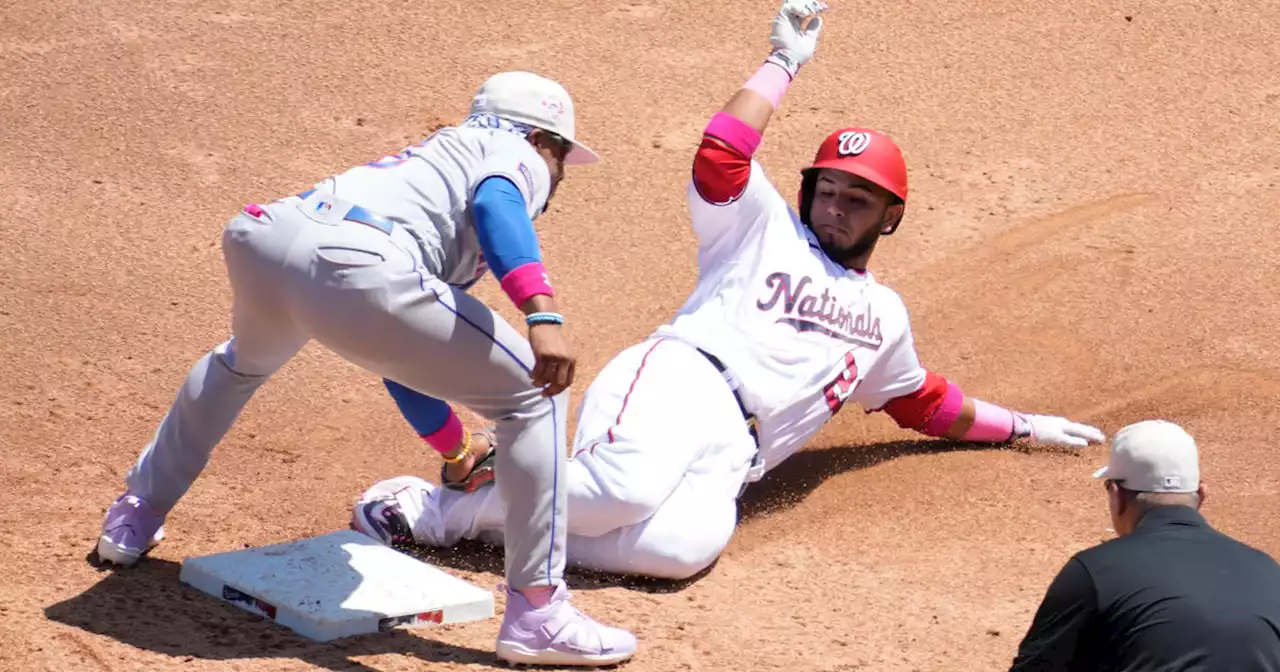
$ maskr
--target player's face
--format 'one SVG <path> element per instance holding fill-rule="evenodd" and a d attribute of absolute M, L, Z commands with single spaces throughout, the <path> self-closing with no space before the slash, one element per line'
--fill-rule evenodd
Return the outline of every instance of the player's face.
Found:
<path fill-rule="evenodd" d="M 812 228 L 825 252 L 838 262 L 847 265 L 865 265 L 881 234 L 892 227 L 902 215 L 902 209 L 888 191 L 860 177 L 839 170 L 823 169 L 819 174 L 815 188 L 810 214 Z"/>
<path fill-rule="evenodd" d="M 570 142 L 559 136 L 539 129 L 534 131 L 530 136 L 530 140 L 538 153 L 546 161 L 551 177 L 551 183 L 550 192 L 547 199 L 549 203 L 564 175 L 564 162 L 572 146 Z"/>

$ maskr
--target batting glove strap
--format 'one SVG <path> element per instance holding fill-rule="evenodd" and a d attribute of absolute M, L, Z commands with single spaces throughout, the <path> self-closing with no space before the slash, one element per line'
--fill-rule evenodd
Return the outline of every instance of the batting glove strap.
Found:
<path fill-rule="evenodd" d="M 785 71 L 790 79 L 794 80 L 802 64 L 788 49 L 776 49 L 765 59 L 765 63 L 770 63 L 779 67 Z"/>
<path fill-rule="evenodd" d="M 1013 424 L 1010 442 L 1025 438 L 1034 438 L 1034 429 L 1028 417 L 1022 413 L 1012 412 Z"/>

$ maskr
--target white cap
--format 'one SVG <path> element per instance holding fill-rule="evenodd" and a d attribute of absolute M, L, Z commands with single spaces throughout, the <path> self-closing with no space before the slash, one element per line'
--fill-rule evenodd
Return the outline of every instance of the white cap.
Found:
<path fill-rule="evenodd" d="M 1127 426 L 1117 432 L 1113 439 L 1108 465 L 1094 473 L 1094 477 L 1114 480 L 1126 490 L 1138 492 L 1187 493 L 1196 492 L 1200 483 L 1197 444 L 1193 438 L 1179 426 L 1165 420 L 1147 420 Z"/>
<path fill-rule="evenodd" d="M 566 164 L 592 164 L 599 161 L 599 155 L 577 140 L 575 130 L 575 108 L 571 97 L 563 86 L 552 80 L 530 72 L 510 71 L 494 75 L 484 82 L 473 98 L 471 114 L 488 114 L 540 128 L 558 135 L 572 142 L 573 147 L 565 159 Z"/>

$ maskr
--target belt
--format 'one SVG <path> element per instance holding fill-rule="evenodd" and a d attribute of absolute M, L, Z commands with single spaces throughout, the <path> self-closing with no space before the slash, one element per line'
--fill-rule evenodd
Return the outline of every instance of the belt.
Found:
<path fill-rule="evenodd" d="M 758 480 L 764 475 L 764 465 L 760 455 L 758 421 L 755 415 L 746 408 L 738 389 L 738 384 L 732 377 L 726 366 L 715 356 L 701 348 L 697 348 L 698 352 L 704 356 L 722 375 L 728 384 L 746 424 L 756 448 L 750 466 L 738 493 L 739 498 L 750 483 Z"/>
<path fill-rule="evenodd" d="M 395 226 L 391 220 L 357 205 L 352 205 L 342 219 L 363 224 L 379 230 L 390 236 Z M 299 194 L 298 197 L 304 200 L 314 193 L 315 189 L 310 189 Z M 322 201 L 316 205 L 317 209 L 322 208 L 333 207 L 330 203 Z"/>

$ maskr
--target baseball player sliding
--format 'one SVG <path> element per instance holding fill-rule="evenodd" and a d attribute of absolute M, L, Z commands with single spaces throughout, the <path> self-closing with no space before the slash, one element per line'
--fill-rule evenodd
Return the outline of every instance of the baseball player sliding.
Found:
<path fill-rule="evenodd" d="M 102 560 L 129 566 L 163 538 L 163 521 L 205 467 L 210 455 L 258 388 L 312 339 L 348 360 L 383 377 L 395 395 L 413 394 L 414 424 L 457 474 L 478 478 L 495 440 L 505 448 L 495 458 L 503 476 L 495 491 L 503 502 L 508 600 L 497 641 L 497 654 L 506 661 L 563 665 L 608 665 L 632 657 L 637 644 L 633 634 L 597 623 L 571 606 L 563 579 L 566 532 L 566 397 L 575 369 L 533 226 L 563 177 L 565 165 L 595 163 L 599 157 L 575 139 L 575 108 L 567 91 L 554 81 L 527 72 L 507 72 L 490 77 L 475 94 L 468 119 L 396 154 L 328 178 L 302 194 L 263 205 L 248 205 L 225 226 L 222 243 L 233 292 L 233 335 L 194 364 L 175 401 L 127 477 L 127 490 L 108 509 L 96 551 Z M 491 268 L 510 300 L 526 314 L 528 340 L 490 309 L 464 291 Z M 475 442 L 445 399 L 465 405 L 496 423 L 494 436 Z"/>
<path fill-rule="evenodd" d="M 897 292 L 877 282 L 866 267 L 878 242 L 898 228 L 907 200 L 907 172 L 899 147 L 880 131 L 854 127 L 837 129 L 823 140 L 811 165 L 805 167 L 795 212 L 772 185 L 754 156 L 768 122 L 799 69 L 813 57 L 826 7 L 822 2 L 786 0 L 772 25 L 772 52 L 759 69 L 709 122 L 695 155 L 687 199 L 698 244 L 699 284 L 675 317 L 646 340 L 622 351 L 605 366 L 586 392 L 564 484 L 569 494 L 568 562 L 594 570 L 668 578 L 690 577 L 712 564 L 734 533 L 741 490 L 796 452 L 848 402 L 888 414 L 902 427 L 935 437 L 997 443 L 1021 440 L 1078 447 L 1105 439 L 1099 430 L 1058 417 L 1025 414 L 974 398 L 918 361 L 906 308 Z M 374 484 L 353 507 L 353 527 L 386 542 L 446 546 L 468 537 L 494 542 L 512 533 L 499 494 L 492 488 L 438 488 L 420 478 L 404 476 Z M 499 465 L 497 484 L 508 476 Z"/>

